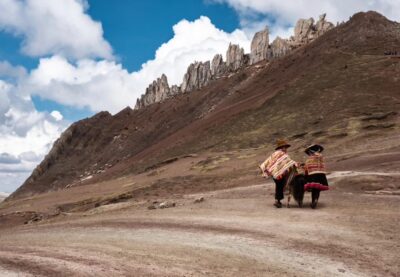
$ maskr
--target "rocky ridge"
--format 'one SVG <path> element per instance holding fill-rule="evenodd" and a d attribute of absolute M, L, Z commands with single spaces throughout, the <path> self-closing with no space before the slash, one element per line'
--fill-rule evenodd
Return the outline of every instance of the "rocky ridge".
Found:
<path fill-rule="evenodd" d="M 226 62 L 224 62 L 221 54 L 215 55 L 212 61 L 200 62 L 195 62 L 190 64 L 183 78 L 183 82 L 180 86 L 174 85 L 169 88 L 167 77 L 165 74 L 150 84 L 145 93 L 137 101 L 135 109 L 139 109 L 154 103 L 160 102 L 177 94 L 190 92 L 207 86 L 211 81 L 222 77 L 228 73 L 235 72 L 244 67 L 255 64 L 262 61 L 267 61 L 285 56 L 289 52 L 311 42 L 335 26 L 325 19 L 326 14 L 322 14 L 319 19 L 315 24 L 313 18 L 298 20 L 294 29 L 294 35 L 287 39 L 278 37 L 269 45 L 269 32 L 268 27 L 256 33 L 253 38 L 251 44 L 251 50 L 250 54 L 244 53 L 244 49 L 235 44 L 230 44 L 226 53 Z"/>

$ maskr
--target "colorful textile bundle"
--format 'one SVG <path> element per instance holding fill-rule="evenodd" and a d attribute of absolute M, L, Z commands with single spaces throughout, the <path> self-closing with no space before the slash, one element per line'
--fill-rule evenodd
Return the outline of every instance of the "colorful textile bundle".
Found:
<path fill-rule="evenodd" d="M 280 179 L 288 169 L 294 165 L 296 165 L 296 162 L 291 159 L 288 154 L 283 151 L 279 149 L 278 149 L 266 160 L 260 165 L 260 169 L 262 170 L 263 174 L 263 176 L 271 176 L 275 179 Z"/>

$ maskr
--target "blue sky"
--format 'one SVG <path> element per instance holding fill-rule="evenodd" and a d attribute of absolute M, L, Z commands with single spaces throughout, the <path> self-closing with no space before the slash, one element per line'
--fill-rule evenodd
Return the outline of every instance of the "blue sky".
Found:
<path fill-rule="evenodd" d="M 232 32 L 239 27 L 239 17 L 235 10 L 226 4 L 217 4 L 202 0 L 193 0 L 189 1 L 179 0 L 168 0 L 137 1 L 123 0 L 116 1 L 99 0 L 95 1 L 89 0 L 87 13 L 96 21 L 101 22 L 104 33 L 104 37 L 112 46 L 117 61 L 130 72 L 140 70 L 141 65 L 149 60 L 154 59 L 155 53 L 161 44 L 171 39 L 173 35 L 172 26 L 183 19 L 194 21 L 203 15 L 211 19 L 216 27 L 227 32 Z M 12 64 L 24 66 L 28 71 L 38 66 L 38 57 L 29 57 L 18 50 L 23 42 L 22 38 L 0 31 L 0 40 L 2 44 L 0 51 L 0 60 L 6 60 Z M 32 100 L 37 110 L 51 112 L 55 110 L 59 110 L 66 120 L 75 121 L 92 115 L 96 113 L 88 108 L 77 108 L 37 96 L 33 96 Z"/>
<path fill-rule="evenodd" d="M 384 0 L 297 0 L 154 0 L 150 1 L 128 0 L 70 0 L 54 1 L 32 0 L 0 0 L 0 191 L 11 192 L 21 185 L 51 148 L 52 144 L 71 123 L 104 110 L 116 113 L 127 106 L 134 107 L 136 100 L 151 82 L 163 74 L 167 75 L 169 84 L 181 84 L 183 75 L 191 62 L 210 60 L 216 54 L 224 54 L 230 42 L 239 44 L 248 54 L 253 33 L 269 25 L 270 41 L 277 36 L 287 37 L 293 34 L 293 27 L 299 18 L 317 17 L 323 13 L 328 13 L 327 19 L 333 22 L 346 20 L 354 13 L 359 11 L 376 10 L 393 20 L 400 20 L 400 1 Z"/>
<path fill-rule="evenodd" d="M 113 1 L 100 0 L 96 1 L 89 1 L 90 7 L 88 11 L 92 18 L 101 22 L 103 26 L 105 38 L 111 43 L 120 61 L 125 67 L 131 71 L 139 70 L 141 65 L 145 62 L 154 58 L 155 52 L 161 44 L 167 41 L 173 37 L 172 26 L 181 20 L 185 19 L 192 21 L 203 15 L 209 17 L 215 26 L 227 32 L 231 32 L 239 27 L 239 19 L 237 14 L 234 9 L 225 4 L 218 5 L 205 2 L 202 0 L 175 0 L 129 1 L 125 0 Z"/>

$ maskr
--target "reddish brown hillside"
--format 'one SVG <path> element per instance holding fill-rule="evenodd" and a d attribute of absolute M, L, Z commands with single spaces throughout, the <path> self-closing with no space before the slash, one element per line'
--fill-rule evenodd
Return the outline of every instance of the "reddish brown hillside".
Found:
<path fill-rule="evenodd" d="M 123 174 L 142 171 L 146 168 L 171 157 L 213 149 L 217 150 L 253 147 L 267 144 L 277 137 L 286 137 L 293 140 L 329 142 L 341 151 L 347 147 L 355 147 L 373 137 L 395 136 L 399 134 L 400 88 L 400 56 L 385 55 L 387 51 L 400 51 L 400 24 L 389 20 L 374 12 L 356 14 L 346 23 L 331 30 L 307 46 L 298 49 L 283 58 L 245 68 L 231 76 L 217 80 L 204 89 L 175 97 L 139 110 L 125 109 L 113 116 L 106 112 L 100 113 L 91 118 L 74 123 L 65 132 L 49 154 L 28 179 L 10 198 L 17 198 L 43 192 L 115 177 Z"/>

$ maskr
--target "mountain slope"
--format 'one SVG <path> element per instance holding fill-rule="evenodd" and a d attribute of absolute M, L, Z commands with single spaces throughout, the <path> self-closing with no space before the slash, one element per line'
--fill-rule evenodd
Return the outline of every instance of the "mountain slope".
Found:
<path fill-rule="evenodd" d="M 172 157 L 210 150 L 238 149 L 266 145 L 279 137 L 286 137 L 303 145 L 316 140 L 337 147 L 337 151 L 360 147 L 367 141 L 399 136 L 400 84 L 400 57 L 384 55 L 387 51 L 400 50 L 400 24 L 389 20 L 374 12 L 355 14 L 348 22 L 329 31 L 310 44 L 296 50 L 281 59 L 261 63 L 243 69 L 231 76 L 218 79 L 203 89 L 186 94 L 178 95 L 161 103 L 157 103 L 139 110 L 125 109 L 114 116 L 104 111 L 91 118 L 76 122 L 67 129 L 48 155 L 23 185 L 9 199 L 19 198 L 38 193 L 114 178 L 130 173 L 138 173 L 155 164 Z"/>

